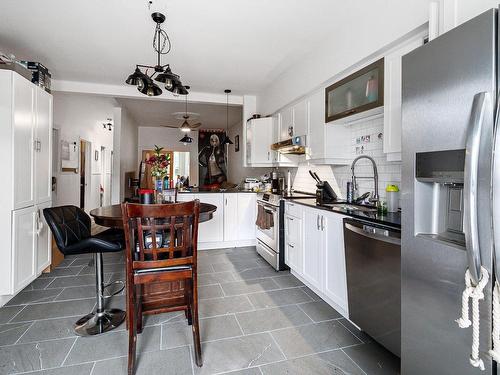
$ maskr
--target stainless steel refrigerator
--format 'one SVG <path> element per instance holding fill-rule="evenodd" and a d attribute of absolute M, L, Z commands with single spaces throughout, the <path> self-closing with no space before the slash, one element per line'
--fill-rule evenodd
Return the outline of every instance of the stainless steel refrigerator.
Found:
<path fill-rule="evenodd" d="M 492 198 L 500 183 L 492 178 L 498 86 L 498 10 L 491 9 L 404 56 L 402 65 L 403 87 L 402 121 L 403 125 L 402 206 L 402 349 L 401 358 L 402 374 L 454 374 L 496 373 L 496 365 L 488 354 L 492 338 L 492 292 L 495 275 L 492 276 L 494 257 L 493 215 L 498 213 L 499 207 L 493 207 Z M 484 290 L 485 298 L 480 304 L 480 356 L 484 362 L 486 371 L 482 372 L 469 363 L 472 339 L 472 328 L 460 329 L 455 321 L 460 315 L 465 272 L 468 267 L 474 280 L 478 279 L 481 265 L 490 273 L 490 281 Z M 497 237 L 497 251 L 500 246 L 500 238 Z"/>

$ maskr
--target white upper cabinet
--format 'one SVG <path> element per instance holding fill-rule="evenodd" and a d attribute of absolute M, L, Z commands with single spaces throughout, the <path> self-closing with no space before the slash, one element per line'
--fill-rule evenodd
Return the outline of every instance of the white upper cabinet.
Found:
<path fill-rule="evenodd" d="M 324 92 L 321 90 L 316 92 L 311 96 L 309 98 L 309 119 L 308 124 L 309 126 L 307 136 L 308 134 L 307 141 L 308 146 L 307 149 L 307 159 L 320 159 L 325 157 L 325 133 L 324 110 L 325 103 L 324 98 Z"/>
<path fill-rule="evenodd" d="M 36 109 L 35 152 L 36 188 L 36 202 L 41 203 L 46 202 L 51 200 L 51 175 L 47 172 L 52 170 L 51 156 L 52 114 L 52 95 L 42 90 L 36 89 Z"/>
<path fill-rule="evenodd" d="M 293 105 L 293 116 L 294 120 L 293 127 L 293 136 L 301 136 L 306 135 L 307 131 L 308 117 L 309 116 L 308 111 L 308 106 L 309 101 L 305 99 Z"/>
<path fill-rule="evenodd" d="M 17 209 L 27 207 L 35 203 L 34 151 L 36 146 L 34 141 L 35 119 L 35 86 L 29 81 L 23 77 L 17 74 L 13 74 L 13 112 L 13 160 L 13 192 L 14 200 L 12 209 Z"/>
<path fill-rule="evenodd" d="M 280 125 L 279 137 L 279 141 L 283 141 L 289 139 L 293 136 L 294 132 L 294 110 L 293 106 L 290 106 L 280 111 L 281 120 Z"/>
<path fill-rule="evenodd" d="M 269 166 L 275 164 L 275 155 L 273 151 L 271 151 L 271 145 L 273 142 L 273 117 L 266 117 L 268 118 L 253 119 L 247 122 L 246 134 L 247 144 L 247 164 L 250 166 Z"/>
<path fill-rule="evenodd" d="M 402 56 L 422 45 L 425 35 L 421 34 L 408 40 L 398 48 L 390 53 L 385 57 L 384 72 L 384 84 L 385 88 L 384 95 L 384 133 L 383 150 L 387 155 L 389 161 L 401 161 L 401 141 L 402 119 L 401 115 L 402 95 Z"/>

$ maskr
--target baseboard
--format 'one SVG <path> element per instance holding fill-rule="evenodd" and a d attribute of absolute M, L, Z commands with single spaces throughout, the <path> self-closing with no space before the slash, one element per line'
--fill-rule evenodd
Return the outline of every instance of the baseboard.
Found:
<path fill-rule="evenodd" d="M 304 284 L 322 299 L 337 311 L 344 317 L 347 319 L 349 319 L 348 311 L 347 311 L 342 307 L 327 296 L 315 287 L 313 286 L 306 280 L 294 271 L 291 268 L 291 274 L 301 281 Z"/>
<path fill-rule="evenodd" d="M 245 240 L 229 241 L 207 242 L 199 242 L 198 245 L 198 250 L 206 250 L 222 248 L 240 247 L 249 246 L 254 246 L 256 245 L 256 241 L 257 240 L 254 239 L 250 240 Z"/>

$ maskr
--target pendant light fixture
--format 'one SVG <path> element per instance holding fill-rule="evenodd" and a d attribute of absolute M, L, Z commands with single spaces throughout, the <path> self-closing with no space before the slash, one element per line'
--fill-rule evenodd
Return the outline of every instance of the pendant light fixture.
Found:
<path fill-rule="evenodd" d="M 161 55 L 165 55 L 169 53 L 171 49 L 171 43 L 168 34 L 160 27 L 167 17 L 161 13 L 155 12 L 150 15 L 156 24 L 153 41 L 153 48 L 157 54 L 157 65 L 144 65 L 138 64 L 132 74 L 128 76 L 125 82 L 130 85 L 136 85 L 140 92 L 148 96 L 157 96 L 162 94 L 162 89 L 152 80 L 162 83 L 167 91 L 170 91 L 175 96 L 188 94 L 188 90 L 182 84 L 180 80 L 180 76 L 172 72 L 169 64 L 161 65 Z M 147 73 L 150 68 L 154 71 L 149 76 Z M 147 69 L 144 74 L 140 68 Z M 150 1 L 150 6 L 153 1 Z"/>
<path fill-rule="evenodd" d="M 189 144 L 193 142 L 193 138 L 191 137 L 187 134 L 185 134 L 183 138 L 178 141 L 182 143 L 185 145 Z"/>
<path fill-rule="evenodd" d="M 183 116 L 184 120 L 184 121 L 179 128 L 182 132 L 190 132 L 191 130 L 191 128 L 187 120 L 189 118 L 188 111 L 188 99 L 186 94 L 185 97 L 185 115 Z M 189 89 L 189 86 L 186 86 L 187 89 Z"/>
<path fill-rule="evenodd" d="M 228 113 L 229 109 L 228 98 L 230 92 L 231 94 L 231 90 L 227 89 L 223 91 L 226 93 L 226 133 L 225 137 L 221 143 L 223 145 L 231 145 L 234 143 L 230 140 L 228 132 L 229 130 L 229 122 Z"/>

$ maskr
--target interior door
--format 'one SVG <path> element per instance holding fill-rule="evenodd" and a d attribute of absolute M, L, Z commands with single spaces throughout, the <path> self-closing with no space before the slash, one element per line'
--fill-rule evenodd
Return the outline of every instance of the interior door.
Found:
<path fill-rule="evenodd" d="M 36 176 L 36 203 L 46 202 L 51 200 L 51 177 L 52 165 L 51 161 L 52 143 L 52 95 L 36 87 L 36 150 L 35 154 Z"/>
<path fill-rule="evenodd" d="M 14 275 L 14 293 L 20 290 L 30 283 L 36 276 L 36 258 L 35 254 L 36 242 L 36 230 L 35 226 L 36 212 L 35 205 L 29 207 L 13 211 L 12 218 L 12 249 L 14 256 L 14 263 L 13 267 Z"/>
<path fill-rule="evenodd" d="M 33 205 L 35 201 L 34 184 L 34 124 L 35 120 L 34 116 L 35 108 L 35 86 L 30 82 L 17 74 L 13 74 L 14 88 L 14 141 L 13 164 L 14 209 L 22 208 Z"/>

